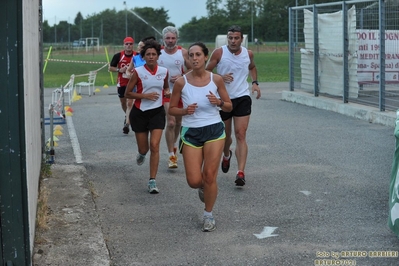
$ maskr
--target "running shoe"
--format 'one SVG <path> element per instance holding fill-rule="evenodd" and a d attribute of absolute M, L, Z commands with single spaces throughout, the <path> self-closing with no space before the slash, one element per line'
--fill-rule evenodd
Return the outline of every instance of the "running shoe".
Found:
<path fill-rule="evenodd" d="M 213 217 L 211 216 L 204 216 L 203 219 L 203 224 L 202 231 L 205 232 L 210 232 L 215 230 L 216 228 L 215 221 Z"/>
<path fill-rule="evenodd" d="M 154 194 L 155 194 L 159 193 L 159 189 L 157 188 L 155 179 L 151 179 L 150 181 L 149 179 L 148 185 L 148 189 L 149 193 Z"/>
<path fill-rule="evenodd" d="M 246 181 L 245 180 L 245 175 L 243 171 L 238 171 L 238 173 L 237 173 L 235 182 L 236 186 L 244 186 Z"/>
<path fill-rule="evenodd" d="M 124 124 L 123 131 L 124 134 L 128 134 L 129 132 L 129 125 L 128 124 Z"/>
<path fill-rule="evenodd" d="M 139 152 L 136 157 L 137 166 L 138 165 L 142 165 L 144 163 L 145 159 L 145 155 L 141 155 Z"/>
<path fill-rule="evenodd" d="M 232 156 L 232 152 L 231 150 L 229 151 L 230 155 L 229 159 L 226 160 L 223 155 L 221 166 L 222 171 L 225 173 L 227 173 L 229 171 L 230 165 L 230 161 Z"/>
<path fill-rule="evenodd" d="M 169 161 L 168 166 L 170 169 L 177 168 L 178 168 L 177 163 L 177 159 L 176 155 L 172 155 L 169 157 Z"/>
<path fill-rule="evenodd" d="M 203 203 L 204 201 L 204 189 L 202 188 L 198 188 L 198 194 L 199 198 Z"/>

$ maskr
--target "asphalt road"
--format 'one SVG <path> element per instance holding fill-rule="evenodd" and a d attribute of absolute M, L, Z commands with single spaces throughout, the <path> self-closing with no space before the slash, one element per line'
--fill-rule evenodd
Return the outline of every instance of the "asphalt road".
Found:
<path fill-rule="evenodd" d="M 387 227 L 389 182 L 395 143 L 393 128 L 370 123 L 343 115 L 281 100 L 281 91 L 287 89 L 284 85 L 276 83 L 261 83 L 262 99 L 256 100 L 253 96 L 253 110 L 247 135 L 249 150 L 246 172 L 247 184 L 242 188 L 237 188 L 234 183 L 237 163 L 233 157 L 229 174 L 218 172 L 219 195 L 213 212 L 218 227 L 214 232 L 206 233 L 201 232 L 203 205 L 198 198 L 197 191 L 187 186 L 181 155 L 178 170 L 167 170 L 167 151 L 164 139 L 161 144 L 161 157 L 157 180 L 160 193 L 155 195 L 147 193 L 147 184 L 149 176 L 149 159 L 143 166 L 137 166 L 135 160 L 137 149 L 134 134 L 122 135 L 123 114 L 113 87 L 102 90 L 91 97 L 85 96 L 71 105 L 74 111 L 72 118 L 82 157 L 82 164 L 86 170 L 85 180 L 92 185 L 98 196 L 94 198 L 96 212 L 112 265 L 316 265 L 337 259 L 344 263 L 360 265 L 398 265 L 398 257 L 390 258 L 372 257 L 370 251 L 399 251 L 398 239 Z M 56 151 L 56 164 L 77 164 L 74 154 L 63 149 L 61 140 Z"/>

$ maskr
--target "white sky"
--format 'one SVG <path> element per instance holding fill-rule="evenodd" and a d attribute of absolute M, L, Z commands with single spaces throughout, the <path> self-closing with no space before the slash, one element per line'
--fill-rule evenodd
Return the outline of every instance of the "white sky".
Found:
<path fill-rule="evenodd" d="M 125 9 L 124 0 L 42 0 L 43 10 L 43 17 L 51 26 L 60 21 L 68 21 L 72 24 L 78 12 L 80 12 L 85 19 L 87 15 L 97 14 L 106 9 L 111 9 L 115 8 L 117 12 Z M 128 9 L 133 9 L 136 7 L 151 7 L 155 9 L 164 8 L 170 18 L 169 21 L 174 23 L 177 27 L 181 27 L 185 23 L 189 22 L 192 17 L 200 18 L 207 15 L 205 0 L 147 0 L 125 0 Z M 152 24 L 149 20 L 148 24 Z"/>

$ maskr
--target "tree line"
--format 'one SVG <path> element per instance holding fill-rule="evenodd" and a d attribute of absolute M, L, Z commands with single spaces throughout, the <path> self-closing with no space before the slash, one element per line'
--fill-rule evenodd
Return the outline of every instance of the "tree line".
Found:
<path fill-rule="evenodd" d="M 206 0 L 207 17 L 193 17 L 179 28 L 180 36 L 180 42 L 193 42 L 199 40 L 206 42 L 213 42 L 218 34 L 226 34 L 228 27 L 232 25 L 239 25 L 248 36 L 249 42 L 254 40 L 280 42 L 288 41 L 289 18 L 288 7 L 333 2 L 340 2 L 333 0 Z M 111 45 L 120 44 L 126 35 L 131 36 L 136 40 L 152 35 L 161 40 L 160 33 L 165 26 L 173 25 L 166 9 L 149 7 L 137 8 L 119 11 L 107 9 L 97 14 L 95 13 L 84 18 L 79 11 L 73 22 L 61 21 L 51 27 L 46 19 L 43 23 L 43 42 L 50 43 L 72 42 L 81 38 L 90 37 L 98 37 L 101 44 Z M 397 19 L 399 10 L 397 1 L 390 0 L 387 4 L 392 3 L 393 14 L 391 19 Z M 375 9 L 378 11 L 378 5 L 367 10 Z M 390 19 L 389 12 L 386 19 Z"/>

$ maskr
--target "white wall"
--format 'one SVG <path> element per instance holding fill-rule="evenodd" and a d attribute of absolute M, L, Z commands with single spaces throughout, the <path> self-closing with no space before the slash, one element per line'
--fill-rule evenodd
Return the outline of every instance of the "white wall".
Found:
<path fill-rule="evenodd" d="M 39 0 L 23 1 L 22 13 L 23 25 L 23 33 L 21 45 L 23 45 L 23 75 L 25 110 L 25 130 L 26 152 L 26 160 L 28 195 L 29 228 L 30 238 L 30 248 L 32 253 L 35 233 L 35 227 L 40 171 L 42 158 L 41 149 L 40 92 L 40 77 L 41 71 L 39 63 L 39 43 L 40 39 L 39 26 Z"/>

